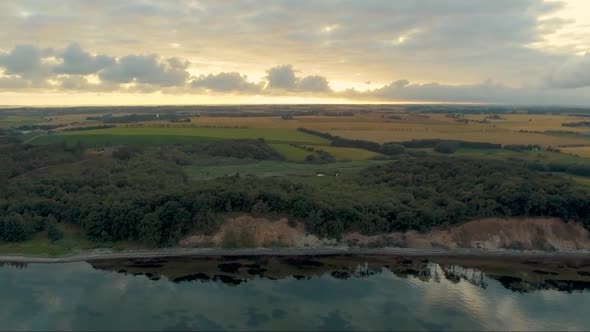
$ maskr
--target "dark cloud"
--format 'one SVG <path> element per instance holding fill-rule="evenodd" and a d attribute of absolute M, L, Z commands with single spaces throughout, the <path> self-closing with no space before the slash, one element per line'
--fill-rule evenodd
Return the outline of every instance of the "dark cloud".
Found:
<path fill-rule="evenodd" d="M 583 105 L 590 103 L 590 98 L 573 91 L 567 91 L 537 87 L 526 87 L 516 88 L 488 81 L 476 84 L 460 85 L 452 85 L 437 83 L 413 84 L 406 80 L 398 80 L 379 88 L 364 92 L 349 90 L 338 94 L 344 97 L 362 100 L 397 101 L 438 102 L 463 103 L 463 102 L 484 103 L 507 104 L 548 105 Z M 589 93 L 590 89 L 586 89 Z"/>
<path fill-rule="evenodd" d="M 17 77 L 0 77 L 0 90 L 18 90 L 25 89 L 30 87 L 30 82 L 21 78 Z"/>
<path fill-rule="evenodd" d="M 303 78 L 298 82 L 297 86 L 298 90 L 302 91 L 317 92 L 329 92 L 331 91 L 328 80 L 322 76 L 315 75 L 313 76 L 307 76 Z"/>
<path fill-rule="evenodd" d="M 70 90 L 83 90 L 87 88 L 88 83 L 87 79 L 81 76 L 70 76 L 63 78 L 61 81 L 61 85 L 60 85 L 63 89 Z"/>
<path fill-rule="evenodd" d="M 293 90 L 297 83 L 297 78 L 294 70 L 291 65 L 281 65 L 268 69 L 266 78 L 268 83 L 267 88 L 272 89 Z"/>
<path fill-rule="evenodd" d="M 51 54 L 51 50 L 44 50 L 31 45 L 17 45 L 9 52 L 4 54 L 0 54 L 0 67 L 3 67 L 5 75 L 17 75 L 23 78 L 38 78 L 46 76 L 48 72 L 48 67 L 43 63 L 42 59 Z"/>
<path fill-rule="evenodd" d="M 546 82 L 549 87 L 564 88 L 573 88 L 590 87 L 590 57 L 589 53 L 573 59 L 556 69 L 548 75 Z"/>
<path fill-rule="evenodd" d="M 301 78 L 296 75 L 296 71 L 292 65 L 281 65 L 269 69 L 266 76 L 267 84 L 267 89 L 272 90 L 281 90 L 295 92 L 302 92 L 325 93 L 331 92 L 328 80 L 324 77 L 315 75 L 313 76 L 308 76 Z"/>
<path fill-rule="evenodd" d="M 213 91 L 222 92 L 259 92 L 261 88 L 260 84 L 256 84 L 248 81 L 247 77 L 235 72 L 230 72 L 228 73 L 224 73 L 204 75 L 198 77 L 192 80 L 191 85 L 195 88 L 202 88 Z"/>
<path fill-rule="evenodd" d="M 72 43 L 62 51 L 58 53 L 58 57 L 64 61 L 55 67 L 54 71 L 59 74 L 80 74 L 82 75 L 93 74 L 106 67 L 114 64 L 116 60 L 112 57 L 101 55 L 94 56 L 82 49 L 78 43 Z"/>
<path fill-rule="evenodd" d="M 189 77 L 189 73 L 186 70 L 185 63 L 183 66 L 178 59 L 174 58 L 162 61 L 155 55 L 143 56 L 145 55 L 129 55 L 121 58 L 113 65 L 106 68 L 99 73 L 99 76 L 102 81 L 121 84 L 134 82 L 141 84 L 146 84 L 165 87 L 184 85 Z"/>

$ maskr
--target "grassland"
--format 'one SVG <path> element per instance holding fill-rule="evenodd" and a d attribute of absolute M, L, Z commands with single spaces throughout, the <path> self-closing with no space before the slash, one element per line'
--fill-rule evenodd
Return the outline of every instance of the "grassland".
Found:
<path fill-rule="evenodd" d="M 78 250 L 96 249 L 97 244 L 92 242 L 87 239 L 84 231 L 79 227 L 69 224 L 60 224 L 56 225 L 63 231 L 64 238 L 52 243 L 48 240 L 46 231 L 35 234 L 33 238 L 27 241 L 22 242 L 6 243 L 0 242 L 0 254 L 9 254 L 18 253 L 23 255 L 40 256 L 58 256 L 68 254 Z"/>
<path fill-rule="evenodd" d="M 157 144 L 184 144 L 207 141 L 216 140 L 216 138 L 198 136 L 162 135 L 129 135 L 91 134 L 87 135 L 82 132 L 76 132 L 80 134 L 69 134 L 65 135 L 59 134 L 53 134 L 34 137 L 26 143 L 38 144 L 64 143 L 68 145 L 73 145 L 80 143 L 86 146 L 114 146 L 131 144 L 149 146 Z"/>
<path fill-rule="evenodd" d="M 313 153 L 307 150 L 308 147 L 318 150 L 323 150 L 331 154 L 336 160 L 343 161 L 357 161 L 373 159 L 373 158 L 381 156 L 379 153 L 357 148 L 337 147 L 322 145 L 317 145 L 313 146 L 309 145 L 300 146 L 295 146 L 288 144 L 270 144 L 274 149 L 285 157 L 288 161 L 304 161 L 307 156 Z"/>
<path fill-rule="evenodd" d="M 264 177 L 296 176 L 305 177 L 317 176 L 318 172 L 327 176 L 335 176 L 338 172 L 342 174 L 350 174 L 372 165 L 383 163 L 383 161 L 360 161 L 338 162 L 326 164 L 316 164 L 298 163 L 279 161 L 259 161 L 261 162 L 243 163 L 228 165 L 193 165 L 185 167 L 185 172 L 191 177 L 201 179 L 209 179 L 234 175 L 238 173 L 242 176 L 250 175 Z"/>
<path fill-rule="evenodd" d="M 74 143 L 79 141 L 84 143 L 104 145 L 108 143 L 115 145 L 120 144 L 143 144 L 147 145 L 161 143 L 185 143 L 189 142 L 216 139 L 252 139 L 263 138 L 271 143 L 286 143 L 293 142 L 309 144 L 326 144 L 328 141 L 319 137 L 300 132 L 294 129 L 289 130 L 277 128 L 220 128 L 186 127 L 171 127 L 121 127 L 105 129 L 78 131 L 65 131 L 32 139 L 31 143 L 38 144 L 61 142 Z"/>
<path fill-rule="evenodd" d="M 25 116 L 11 115 L 9 116 L 4 116 L 0 117 L 0 128 L 7 128 L 17 126 L 26 125 L 30 124 L 37 123 L 41 120 L 37 117 Z"/>
<path fill-rule="evenodd" d="M 271 144 L 272 148 L 278 152 L 289 161 L 304 161 L 306 157 L 311 153 L 305 149 L 301 147 L 294 146 L 289 144 Z"/>
<path fill-rule="evenodd" d="M 368 160 L 377 157 L 382 156 L 381 154 L 363 149 L 357 148 L 340 147 L 326 146 L 316 146 L 313 147 L 319 150 L 323 150 L 331 154 L 335 159 L 340 160 Z"/>

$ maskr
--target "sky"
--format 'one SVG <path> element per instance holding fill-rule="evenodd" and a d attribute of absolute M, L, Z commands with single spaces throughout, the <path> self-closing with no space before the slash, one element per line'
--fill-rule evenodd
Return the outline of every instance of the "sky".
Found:
<path fill-rule="evenodd" d="M 0 4 L 0 105 L 105 105 L 184 104 L 330 103 L 480 103 L 538 105 L 590 106 L 590 0 L 310 0 L 166 0 L 2 0 Z"/>

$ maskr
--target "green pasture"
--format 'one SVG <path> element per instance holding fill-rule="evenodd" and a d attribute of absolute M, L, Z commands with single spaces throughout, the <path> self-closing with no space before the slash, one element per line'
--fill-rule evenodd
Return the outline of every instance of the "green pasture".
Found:
<path fill-rule="evenodd" d="M 344 147 L 322 146 L 316 146 L 315 149 L 318 150 L 323 150 L 331 154 L 335 159 L 340 160 L 366 160 L 381 156 L 381 154 L 363 149 L 357 148 Z"/>
<path fill-rule="evenodd" d="M 329 143 L 325 139 L 292 129 L 272 128 L 210 128 L 188 127 L 172 127 L 160 128 L 146 127 L 134 128 L 118 127 L 114 128 L 80 131 L 71 131 L 61 132 L 35 138 L 31 143 L 40 144 L 59 142 L 73 143 L 80 142 L 90 144 L 110 145 L 125 144 L 138 144 L 148 145 L 152 144 L 185 143 L 196 141 L 219 139 L 255 139 L 262 138 L 271 143 L 288 143 L 293 142 L 313 145 Z"/>
<path fill-rule="evenodd" d="M 301 147 L 297 147 L 289 144 L 278 144 L 270 144 L 273 149 L 274 149 L 289 161 L 304 161 L 305 159 L 311 152 L 308 151 Z"/>

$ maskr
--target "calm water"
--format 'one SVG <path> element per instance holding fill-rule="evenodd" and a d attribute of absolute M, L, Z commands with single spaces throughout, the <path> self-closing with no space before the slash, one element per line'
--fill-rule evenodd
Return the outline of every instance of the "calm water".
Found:
<path fill-rule="evenodd" d="M 54 265 L 32 264 L 27 266 L 5 264 L 0 267 L 0 330 L 94 329 L 165 330 L 438 330 L 448 329 L 585 330 L 590 329 L 590 265 L 583 262 L 567 263 L 524 262 L 520 263 L 433 261 L 389 257 L 243 258 L 119 261 Z"/>

